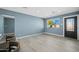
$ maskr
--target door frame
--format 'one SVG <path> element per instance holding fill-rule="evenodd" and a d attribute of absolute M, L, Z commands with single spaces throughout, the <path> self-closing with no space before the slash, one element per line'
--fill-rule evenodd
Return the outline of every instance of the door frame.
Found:
<path fill-rule="evenodd" d="M 15 21 L 15 16 L 7 15 L 2 15 L 3 23 L 3 29 L 2 33 L 3 31 L 2 35 L 6 35 L 4 33 L 4 20 L 5 16 L 7 18 L 13 18 Z M 15 26 L 15 25 L 14 24 L 14 26 Z"/>
<path fill-rule="evenodd" d="M 77 30 L 78 28 L 78 17 L 79 15 L 72 15 L 70 16 L 64 16 L 63 19 L 63 35 L 65 38 L 65 29 L 64 31 L 65 27 L 64 24 L 65 26 L 65 18 L 72 17 L 78 16 L 77 17 Z M 77 31 L 77 40 L 78 38 L 78 29 Z"/>

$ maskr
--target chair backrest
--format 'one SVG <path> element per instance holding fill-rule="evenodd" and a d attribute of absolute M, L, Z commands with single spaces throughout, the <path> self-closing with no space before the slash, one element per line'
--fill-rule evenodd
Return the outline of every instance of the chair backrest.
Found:
<path fill-rule="evenodd" d="M 12 41 L 16 41 L 15 33 L 7 33 L 6 36 L 6 41 L 9 40 L 12 42 Z"/>

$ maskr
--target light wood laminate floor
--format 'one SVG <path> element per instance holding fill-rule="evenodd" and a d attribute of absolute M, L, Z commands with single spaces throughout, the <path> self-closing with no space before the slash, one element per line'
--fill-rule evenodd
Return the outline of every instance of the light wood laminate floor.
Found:
<path fill-rule="evenodd" d="M 79 41 L 74 39 L 61 37 L 44 34 L 42 34 L 40 35 L 28 37 L 26 37 L 22 39 L 18 39 L 18 40 L 20 43 L 20 52 L 79 52 Z"/>

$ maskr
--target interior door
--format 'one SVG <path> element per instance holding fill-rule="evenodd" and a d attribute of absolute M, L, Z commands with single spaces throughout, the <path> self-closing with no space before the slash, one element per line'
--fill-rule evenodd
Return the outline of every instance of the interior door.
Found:
<path fill-rule="evenodd" d="M 15 32 L 14 23 L 15 23 L 14 18 L 12 18 L 4 17 L 4 33 L 14 33 Z"/>
<path fill-rule="evenodd" d="M 75 17 L 71 17 L 65 18 L 65 33 L 64 33 L 66 38 L 67 37 L 78 39 L 77 38 L 77 16 L 73 16 Z"/>

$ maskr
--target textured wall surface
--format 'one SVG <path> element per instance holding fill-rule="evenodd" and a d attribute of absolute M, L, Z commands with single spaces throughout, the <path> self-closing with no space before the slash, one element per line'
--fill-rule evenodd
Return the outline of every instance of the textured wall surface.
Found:
<path fill-rule="evenodd" d="M 15 18 L 15 32 L 17 37 L 22 36 L 28 35 L 35 34 L 39 33 L 44 32 L 44 23 L 42 18 L 41 20 L 41 18 L 29 15 L 27 15 L 15 12 L 6 10 L 0 9 L 0 34 L 4 33 L 3 32 L 3 16 L 1 15 L 7 15 L 16 17 Z"/>
<path fill-rule="evenodd" d="M 44 22 L 45 23 L 45 32 L 52 33 L 52 34 L 56 34 L 56 35 L 63 35 L 63 28 L 51 28 L 51 29 L 49 29 L 47 28 L 47 20 L 51 19 L 54 20 L 54 19 L 59 19 L 61 23 L 63 22 L 63 18 L 67 16 L 72 16 L 72 15 L 79 15 L 79 12 L 78 11 L 77 12 L 69 13 L 69 14 L 64 14 L 65 15 L 55 16 L 55 17 L 46 18 L 46 20 Z M 79 20 L 79 19 L 78 19 Z M 63 23 L 64 24 L 64 23 Z M 63 25 L 64 26 L 64 25 Z M 79 30 L 79 29 L 78 30 Z"/>

